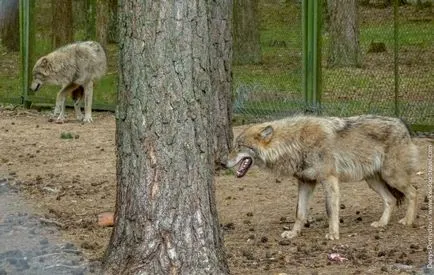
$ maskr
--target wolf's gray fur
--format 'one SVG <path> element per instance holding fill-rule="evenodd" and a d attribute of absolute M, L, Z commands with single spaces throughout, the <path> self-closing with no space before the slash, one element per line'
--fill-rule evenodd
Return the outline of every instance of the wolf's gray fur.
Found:
<path fill-rule="evenodd" d="M 98 42 L 91 41 L 73 43 L 62 47 L 40 58 L 36 63 L 33 69 L 33 80 L 31 86 L 32 91 L 36 91 L 45 83 L 49 84 L 60 85 L 61 89 L 57 95 L 56 104 L 54 112 L 54 116 L 58 115 L 57 122 L 63 122 L 65 118 L 65 100 L 67 94 L 75 91 L 74 109 L 76 113 L 77 119 L 87 122 L 92 122 L 91 112 L 94 81 L 100 78 L 105 74 L 107 67 L 106 55 L 104 50 Z M 80 109 L 81 91 L 84 95 L 85 115 L 83 117 Z"/>
<path fill-rule="evenodd" d="M 327 117 L 297 116 L 275 121 L 254 125 L 248 128 L 237 137 L 233 151 L 230 155 L 226 165 L 232 167 L 239 164 L 237 172 L 238 177 L 243 177 L 254 162 L 258 165 L 282 176 L 295 176 L 298 180 L 298 200 L 296 220 L 292 230 L 283 232 L 281 237 L 290 238 L 297 236 L 306 221 L 308 212 L 308 203 L 316 184 L 320 183 L 324 186 L 326 201 L 326 208 L 329 218 L 329 232 L 325 238 L 334 239 L 339 239 L 339 182 L 359 181 L 366 180 L 369 186 L 383 198 L 384 210 L 380 220 L 372 223 L 373 227 L 382 227 L 388 224 L 394 205 L 405 197 L 408 204 L 406 216 L 399 222 L 406 225 L 411 225 L 415 219 L 416 205 L 416 189 L 412 186 L 418 154 L 417 148 L 413 143 L 406 125 L 399 119 L 388 117 L 366 115 L 346 118 Z"/>

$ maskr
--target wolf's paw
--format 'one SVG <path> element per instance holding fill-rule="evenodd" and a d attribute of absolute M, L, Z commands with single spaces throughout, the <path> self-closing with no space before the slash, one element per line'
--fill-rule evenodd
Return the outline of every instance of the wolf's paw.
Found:
<path fill-rule="evenodd" d="M 287 230 L 289 231 L 284 231 L 281 235 L 282 238 L 290 239 L 294 238 L 298 236 L 298 232 L 294 231 L 291 231 Z"/>
<path fill-rule="evenodd" d="M 339 240 L 339 233 L 330 233 L 326 234 L 325 238 L 329 240 Z"/>
<path fill-rule="evenodd" d="M 93 122 L 93 121 L 92 117 L 87 117 L 85 116 L 83 120 L 83 123 L 89 123 Z"/>
<path fill-rule="evenodd" d="M 371 225 L 371 226 L 376 228 L 383 227 L 384 227 L 388 224 L 380 221 L 374 221 L 376 222 L 372 222 Z"/>
<path fill-rule="evenodd" d="M 412 225 L 412 222 L 409 222 L 407 218 L 404 218 L 398 221 L 400 222 L 398 223 L 408 226 Z"/>

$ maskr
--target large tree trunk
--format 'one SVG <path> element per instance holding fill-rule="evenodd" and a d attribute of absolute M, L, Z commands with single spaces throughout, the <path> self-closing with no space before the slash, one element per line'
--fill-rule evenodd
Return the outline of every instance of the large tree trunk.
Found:
<path fill-rule="evenodd" d="M 0 37 L 2 45 L 6 47 L 10 51 L 20 51 L 20 39 L 19 16 L 19 0 L 0 0 Z"/>
<path fill-rule="evenodd" d="M 105 47 L 106 46 L 108 41 L 109 19 L 109 0 L 97 0 L 96 3 L 96 39 L 101 45 Z"/>
<path fill-rule="evenodd" d="M 234 64 L 242 65 L 247 64 L 256 64 L 260 63 L 262 59 L 260 43 L 259 23 L 258 0 L 234 0 L 233 10 L 234 14 L 234 18 L 233 22 L 234 26 L 233 34 L 234 44 L 234 49 L 233 60 Z"/>
<path fill-rule="evenodd" d="M 213 117 L 215 122 L 214 135 L 214 153 L 215 167 L 219 169 L 223 160 L 226 158 L 232 146 L 233 137 L 232 126 L 232 95 L 231 97 L 232 70 L 232 0 L 221 0 L 223 1 L 214 0 L 211 10 L 210 26 L 211 40 L 210 56 L 211 74 L 211 80 L 212 90 L 215 94 L 214 102 L 215 106 Z"/>
<path fill-rule="evenodd" d="M 328 67 L 356 67 L 360 66 L 359 28 L 358 21 L 358 17 L 357 0 L 327 0 L 328 5 L 329 27 L 328 25 L 329 39 Z"/>
<path fill-rule="evenodd" d="M 222 274 L 228 273 L 217 215 L 214 190 L 213 167 L 213 121 L 214 95 L 211 88 L 208 20 L 209 16 L 209 1 L 202 0 L 180 1 L 162 1 L 120 0 L 120 62 L 116 139 L 117 149 L 117 195 L 114 227 L 104 263 L 105 274 Z"/>
<path fill-rule="evenodd" d="M 52 35 L 53 47 L 57 48 L 66 44 L 73 42 L 73 28 L 72 5 L 72 0 L 52 0 L 51 5 L 52 3 Z"/>

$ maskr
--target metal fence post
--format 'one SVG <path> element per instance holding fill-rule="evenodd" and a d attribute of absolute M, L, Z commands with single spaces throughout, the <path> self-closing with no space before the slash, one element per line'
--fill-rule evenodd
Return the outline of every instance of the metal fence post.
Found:
<path fill-rule="evenodd" d="M 31 0 L 20 0 L 19 5 L 20 29 L 20 44 L 21 66 L 21 85 L 22 87 L 21 102 L 26 108 L 30 107 L 31 103 L 29 99 L 29 86 L 31 75 L 30 65 L 34 58 L 33 57 L 34 33 L 34 28 L 31 23 L 33 18 L 33 10 L 35 1 Z"/>
<path fill-rule="evenodd" d="M 321 90 L 322 88 L 321 81 L 321 28 L 322 0 L 303 0 L 302 8 L 303 47 L 303 86 L 305 101 L 306 112 L 316 113 L 320 113 L 321 105 Z"/>
<path fill-rule="evenodd" d="M 395 0 L 393 4 L 394 24 L 393 29 L 394 27 L 394 113 L 396 117 L 400 117 L 399 104 L 399 71 L 398 58 L 399 50 L 398 23 L 398 12 L 399 0 Z"/>

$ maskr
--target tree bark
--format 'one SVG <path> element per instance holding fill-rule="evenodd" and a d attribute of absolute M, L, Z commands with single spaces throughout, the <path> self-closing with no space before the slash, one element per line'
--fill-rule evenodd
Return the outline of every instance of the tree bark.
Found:
<path fill-rule="evenodd" d="M 73 28 L 72 5 L 72 0 L 52 0 L 51 5 L 52 3 L 52 35 L 53 47 L 57 48 L 66 44 L 73 42 Z"/>
<path fill-rule="evenodd" d="M 97 0 L 96 3 L 96 40 L 104 47 L 106 46 L 108 42 L 109 24 L 109 0 Z"/>
<path fill-rule="evenodd" d="M 360 61 L 359 32 L 358 17 L 357 0 L 328 0 L 328 6 L 329 24 L 328 28 L 330 40 L 328 59 L 328 67 L 360 67 Z"/>
<path fill-rule="evenodd" d="M 0 0 L 0 35 L 1 43 L 5 46 L 7 50 L 12 51 L 20 51 L 20 38 L 19 15 L 19 0 L 10 0 L 8 1 L 4 0 Z"/>
<path fill-rule="evenodd" d="M 214 190 L 213 167 L 213 128 L 212 116 L 215 97 L 212 89 L 210 73 L 209 1 L 202 0 L 180 1 L 119 0 L 120 44 L 118 108 L 116 116 L 117 172 L 117 196 L 115 214 L 115 223 L 104 263 L 104 274 L 224 274 L 228 273 L 217 215 Z"/>
<path fill-rule="evenodd" d="M 232 146 L 233 139 L 232 122 L 232 98 L 231 94 L 232 84 L 232 9 L 233 4 L 231 0 L 213 0 L 211 8 L 210 27 L 211 41 L 210 54 L 211 80 L 212 90 L 215 94 L 214 105 L 215 103 L 214 113 L 212 116 L 215 123 L 214 132 L 214 160 L 216 169 L 220 168 L 222 163 L 226 158 Z"/>
<path fill-rule="evenodd" d="M 234 0 L 233 10 L 234 16 L 234 27 L 233 34 L 234 44 L 233 63 L 238 65 L 253 64 L 259 64 L 262 60 L 260 41 L 259 25 L 258 0 Z"/>

